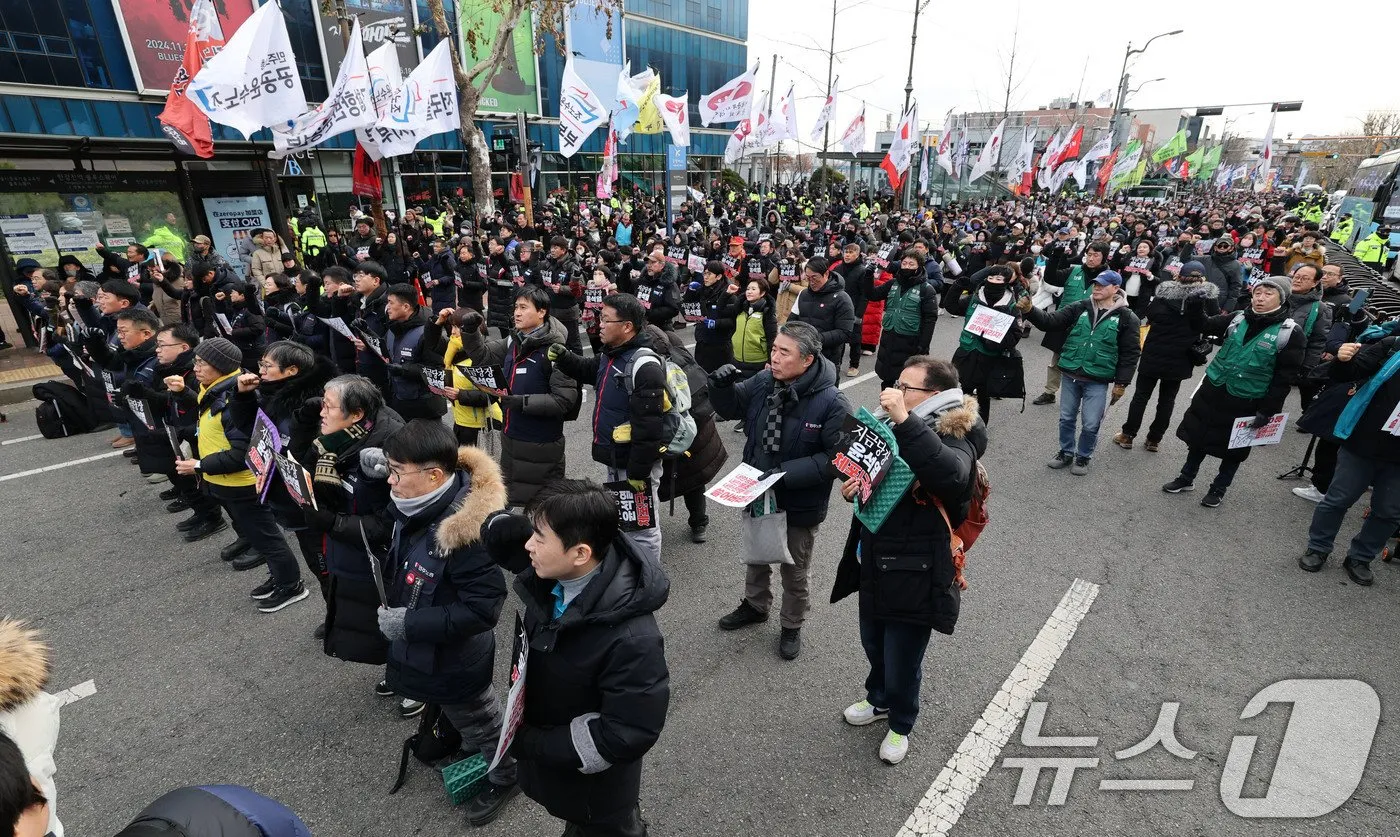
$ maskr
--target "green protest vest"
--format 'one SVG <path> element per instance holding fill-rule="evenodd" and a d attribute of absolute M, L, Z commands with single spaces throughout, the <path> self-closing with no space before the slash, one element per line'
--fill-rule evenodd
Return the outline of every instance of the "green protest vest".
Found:
<path fill-rule="evenodd" d="M 1065 284 L 1063 293 L 1060 298 L 1058 305 L 1061 309 L 1082 300 L 1090 297 L 1090 292 L 1084 281 L 1085 272 L 1081 264 L 1073 266 Z"/>
<path fill-rule="evenodd" d="M 762 312 L 749 312 L 747 308 L 736 317 L 736 328 L 731 338 L 731 346 L 735 360 L 741 363 L 762 363 L 768 359 L 769 355 Z"/>
<path fill-rule="evenodd" d="M 1246 344 L 1242 315 L 1237 315 L 1220 350 L 1207 368 L 1206 376 L 1215 385 L 1225 387 L 1229 394 L 1238 398 L 1254 400 L 1265 396 L 1272 380 L 1279 346 L 1279 338 L 1284 322 L 1267 327 Z"/>
<path fill-rule="evenodd" d="M 892 280 L 881 323 L 882 329 L 891 330 L 898 334 L 906 336 L 919 336 L 922 322 L 922 290 L 924 283 L 920 282 L 915 284 L 906 291 L 901 286 L 897 280 Z"/>
<path fill-rule="evenodd" d="M 1118 359 L 1118 340 L 1120 321 L 1118 313 L 1111 314 L 1102 318 L 1097 326 L 1093 325 L 1090 309 L 1085 309 L 1069 332 L 1058 365 L 1060 369 L 1076 373 L 1099 380 L 1112 380 L 1116 375 Z"/>

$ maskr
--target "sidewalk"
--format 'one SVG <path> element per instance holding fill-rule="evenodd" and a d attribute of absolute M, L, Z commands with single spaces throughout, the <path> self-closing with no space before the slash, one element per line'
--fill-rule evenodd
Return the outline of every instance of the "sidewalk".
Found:
<path fill-rule="evenodd" d="M 0 406 L 31 400 L 32 396 L 31 388 L 33 384 L 50 379 L 66 379 L 57 366 L 47 357 L 36 350 L 25 347 L 8 304 L 0 304 L 0 326 L 14 347 L 0 352 Z"/>

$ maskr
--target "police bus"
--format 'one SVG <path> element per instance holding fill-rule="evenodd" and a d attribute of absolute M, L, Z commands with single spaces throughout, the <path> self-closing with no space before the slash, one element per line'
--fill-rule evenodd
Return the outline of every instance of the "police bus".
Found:
<path fill-rule="evenodd" d="M 1337 217 L 1349 212 L 1355 222 L 1354 242 L 1370 235 L 1378 225 L 1384 223 L 1393 228 L 1400 227 L 1400 190 L 1396 183 L 1397 172 L 1400 168 L 1400 148 L 1378 156 L 1363 160 L 1352 177 L 1345 196 L 1337 210 Z M 1391 245 L 1393 250 L 1400 246 L 1396 234 L 1392 234 Z"/>

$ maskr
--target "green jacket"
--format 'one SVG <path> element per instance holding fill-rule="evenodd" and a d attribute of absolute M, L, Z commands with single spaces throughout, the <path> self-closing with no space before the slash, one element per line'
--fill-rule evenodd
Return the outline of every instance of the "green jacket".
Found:
<path fill-rule="evenodd" d="M 1244 342 L 1246 330 L 1242 325 L 1243 316 L 1240 312 L 1232 322 L 1222 347 L 1206 370 L 1206 376 L 1215 385 L 1222 386 L 1234 397 L 1251 400 L 1266 396 L 1272 382 L 1277 354 L 1288 341 L 1289 335 L 1280 336 L 1287 324 L 1292 329 L 1291 321 L 1277 323 L 1262 330 L 1249 343 Z"/>
<path fill-rule="evenodd" d="M 1354 221 L 1351 219 L 1346 219 L 1335 225 L 1334 229 L 1330 236 L 1331 240 L 1339 244 L 1344 245 L 1350 238 L 1354 229 Z"/>

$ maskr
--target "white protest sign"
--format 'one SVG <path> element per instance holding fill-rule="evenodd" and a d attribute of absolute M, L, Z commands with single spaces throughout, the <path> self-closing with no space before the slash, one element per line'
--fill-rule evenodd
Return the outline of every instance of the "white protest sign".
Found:
<path fill-rule="evenodd" d="M 968 319 L 964 330 L 981 336 L 990 341 L 1000 343 L 1015 323 L 1015 318 L 1010 315 L 985 306 L 978 306 L 975 310 L 973 316 Z"/>
<path fill-rule="evenodd" d="M 784 476 L 781 472 L 765 478 L 762 471 L 749 465 L 742 463 L 706 492 L 705 496 L 723 505 L 738 508 L 744 508 L 759 498 Z"/>
<path fill-rule="evenodd" d="M 1257 430 L 1252 427 L 1254 416 L 1241 417 L 1234 420 L 1228 448 L 1233 449 L 1247 447 L 1278 444 L 1283 438 L 1288 416 L 1287 412 L 1274 415 L 1267 424 Z"/>

